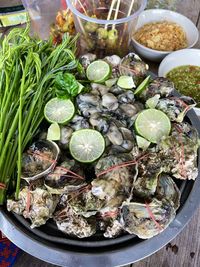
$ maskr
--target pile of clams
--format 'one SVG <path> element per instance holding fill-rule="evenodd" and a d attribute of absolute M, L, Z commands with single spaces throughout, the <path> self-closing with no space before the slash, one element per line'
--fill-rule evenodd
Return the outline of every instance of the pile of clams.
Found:
<path fill-rule="evenodd" d="M 52 217 L 59 230 L 67 235 L 79 238 L 85 238 L 100 233 L 106 238 L 113 238 L 126 233 L 134 234 L 143 239 L 151 238 L 165 230 L 175 217 L 180 204 L 180 192 L 175 182 L 176 179 L 187 180 L 195 180 L 198 173 L 197 165 L 198 135 L 197 131 L 188 123 L 184 119 L 186 112 L 196 104 L 190 97 L 174 97 L 173 93 L 174 89 L 173 83 L 164 78 L 155 78 L 150 81 L 148 86 L 137 98 L 133 90 L 128 90 L 121 88 L 115 83 L 115 79 L 121 75 L 127 75 L 132 76 L 136 89 L 148 75 L 148 67 L 135 53 L 131 53 L 122 59 L 115 55 L 103 59 L 111 66 L 113 83 L 110 87 L 102 84 L 91 83 L 89 92 L 79 94 L 76 98 L 77 113 L 67 125 L 61 127 L 61 140 L 56 143 L 44 140 L 45 133 L 41 135 L 43 139 L 35 142 L 23 155 L 23 171 L 22 176 L 23 180 L 18 201 L 10 199 L 7 202 L 7 209 L 23 216 L 31 221 L 31 227 L 39 227 Z M 154 100 L 155 108 L 164 112 L 171 119 L 172 127 L 170 135 L 162 138 L 160 142 L 143 149 L 138 146 L 133 125 L 139 113 L 146 108 L 146 104 L 149 99 Z M 68 146 L 72 133 L 82 128 L 91 128 L 100 132 L 105 138 L 106 148 L 103 155 L 97 161 L 90 164 L 79 163 L 71 157 Z M 85 69 L 97 57 L 92 54 L 86 54 L 79 59 Z"/>

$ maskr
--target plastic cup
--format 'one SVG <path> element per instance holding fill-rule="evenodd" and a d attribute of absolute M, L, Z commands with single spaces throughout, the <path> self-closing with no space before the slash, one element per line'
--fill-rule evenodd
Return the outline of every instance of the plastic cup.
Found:
<path fill-rule="evenodd" d="M 114 54 L 118 54 L 119 56 L 123 56 L 127 54 L 129 50 L 129 46 L 131 39 L 133 33 L 136 25 L 139 14 L 144 10 L 146 6 L 147 0 L 103 0 L 99 1 L 93 0 L 66 0 L 67 5 L 73 13 L 76 30 L 80 35 L 80 43 L 81 53 L 89 52 L 94 53 L 101 57 Z"/>
<path fill-rule="evenodd" d="M 49 0 L 22 0 L 22 2 L 29 14 L 31 19 L 31 28 L 34 34 L 38 35 L 41 39 L 45 39 L 46 41 L 49 37 L 51 24 L 52 25 L 55 21 L 55 19 L 58 11 L 61 10 L 61 4 L 62 4 L 60 0 L 53 0 L 55 1 Z"/>

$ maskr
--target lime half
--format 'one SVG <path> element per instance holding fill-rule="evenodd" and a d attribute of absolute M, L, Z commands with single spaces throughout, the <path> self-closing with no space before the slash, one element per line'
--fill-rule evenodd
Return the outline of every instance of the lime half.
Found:
<path fill-rule="evenodd" d="M 53 125 L 52 123 L 48 129 L 47 136 L 47 140 L 57 141 L 60 140 L 61 133 L 60 132 L 60 128 L 58 124 L 59 123 L 53 123 Z"/>
<path fill-rule="evenodd" d="M 117 85 L 122 88 L 125 89 L 131 89 L 136 87 L 132 77 L 130 76 L 121 76 L 118 80 Z"/>
<path fill-rule="evenodd" d="M 106 81 L 110 76 L 111 72 L 111 68 L 110 68 L 109 64 L 102 60 L 98 60 L 93 62 L 87 67 L 86 73 L 88 80 L 98 83 L 102 83 Z"/>
<path fill-rule="evenodd" d="M 136 119 L 135 124 L 135 128 L 138 134 L 140 135 L 149 141 L 153 143 L 158 143 L 163 136 L 165 136 L 169 135 L 171 128 L 171 124 L 170 120 L 166 114 L 161 111 L 154 109 L 148 109 L 141 112 Z"/>
<path fill-rule="evenodd" d="M 45 106 L 44 111 L 44 115 L 47 120 L 51 123 L 65 124 L 71 120 L 75 112 L 75 109 L 74 105 L 71 100 L 66 99 L 54 98 L 53 97 Z"/>
<path fill-rule="evenodd" d="M 104 151 L 105 147 L 105 141 L 103 137 L 98 131 L 90 129 L 80 129 L 82 130 L 75 131 L 72 136 L 69 143 L 69 148 L 70 152 L 74 159 L 75 159 L 80 162 L 86 163 L 90 163 L 96 160 L 101 156 Z"/>
<path fill-rule="evenodd" d="M 146 88 L 149 82 L 149 80 L 151 76 L 149 74 L 149 76 L 145 78 L 145 79 L 137 88 L 134 92 L 135 95 L 138 95 L 143 92 Z"/>

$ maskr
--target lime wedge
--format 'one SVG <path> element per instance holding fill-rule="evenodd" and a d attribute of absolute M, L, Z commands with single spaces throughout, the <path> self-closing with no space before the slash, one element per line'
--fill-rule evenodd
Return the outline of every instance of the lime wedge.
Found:
<path fill-rule="evenodd" d="M 47 140 L 56 141 L 60 140 L 60 134 L 61 136 L 60 132 L 60 128 L 58 124 L 59 123 L 53 123 L 53 125 L 52 123 L 48 129 L 47 136 Z"/>
<path fill-rule="evenodd" d="M 98 60 L 93 62 L 87 67 L 86 73 L 88 80 L 98 83 L 102 83 L 106 81 L 110 76 L 111 72 L 111 68 L 110 68 L 109 64 L 102 60 Z"/>
<path fill-rule="evenodd" d="M 98 131 L 90 129 L 80 129 L 82 130 L 75 131 L 72 136 L 69 143 L 69 149 L 71 154 L 73 158 L 80 162 L 86 163 L 90 163 L 96 160 L 101 156 L 104 151 L 105 147 L 105 141 L 103 137 Z"/>
<path fill-rule="evenodd" d="M 52 123 L 65 124 L 71 120 L 75 112 L 75 108 L 74 105 L 71 100 L 66 99 L 54 98 L 53 97 L 45 106 L 44 111 L 44 115 L 48 122 Z"/>
<path fill-rule="evenodd" d="M 147 140 L 144 138 L 140 136 L 136 135 L 136 140 L 138 147 L 144 150 L 146 150 L 149 146 L 151 143 Z"/>
<path fill-rule="evenodd" d="M 146 101 L 145 106 L 148 108 L 155 108 L 157 105 L 159 101 L 160 96 L 161 95 L 157 94 L 156 95 L 150 98 Z"/>
<path fill-rule="evenodd" d="M 82 91 L 84 87 L 81 83 L 77 82 L 79 86 L 78 90 L 78 94 L 80 94 Z"/>
<path fill-rule="evenodd" d="M 125 89 L 131 89 L 136 87 L 132 77 L 130 76 L 121 76 L 118 80 L 117 85 L 122 88 Z"/>
<path fill-rule="evenodd" d="M 138 95 L 143 92 L 146 88 L 149 82 L 151 76 L 150 75 L 146 77 L 144 81 L 140 84 L 134 92 L 135 95 Z"/>
<path fill-rule="evenodd" d="M 106 86 L 110 88 L 111 87 L 116 84 L 116 83 L 118 79 L 119 78 L 113 78 L 111 79 L 110 79 L 106 81 L 105 82 Z"/>
<path fill-rule="evenodd" d="M 171 128 L 171 124 L 170 120 L 166 114 L 161 111 L 154 109 L 148 109 L 141 112 L 136 119 L 135 124 L 135 128 L 138 134 L 140 135 L 149 141 L 153 143 L 158 143 L 163 136 L 165 136 L 169 135 Z"/>

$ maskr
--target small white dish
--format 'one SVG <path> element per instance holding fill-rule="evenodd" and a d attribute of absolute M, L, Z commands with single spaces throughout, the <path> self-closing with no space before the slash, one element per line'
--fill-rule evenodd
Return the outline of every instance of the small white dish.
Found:
<path fill-rule="evenodd" d="M 148 23 L 163 21 L 169 21 L 174 22 L 181 26 L 185 32 L 188 43 L 188 47 L 186 48 L 190 48 L 194 46 L 197 42 L 199 37 L 199 33 L 197 28 L 193 22 L 186 17 L 176 12 L 168 10 L 160 9 L 149 9 L 151 10 L 146 10 L 142 12 L 139 16 L 135 29 L 135 31 L 136 31 L 144 25 Z M 132 43 L 134 48 L 137 53 L 143 57 L 152 61 L 160 62 L 164 57 L 170 53 L 174 52 L 172 51 L 160 51 L 151 49 L 146 47 L 142 45 L 132 38 Z"/>
<path fill-rule="evenodd" d="M 184 49 L 180 50 L 173 52 L 165 57 L 160 64 L 158 71 L 158 76 L 161 77 L 166 77 L 167 73 L 173 69 L 180 66 L 189 65 L 199 66 L 200 68 L 200 49 Z M 194 108 L 194 109 L 198 116 L 200 116 L 200 108 Z"/>

